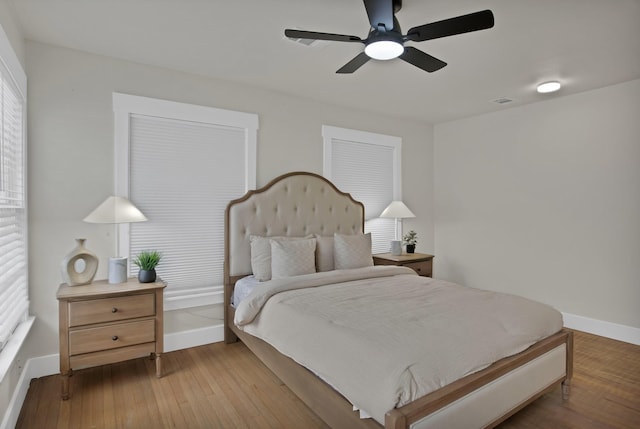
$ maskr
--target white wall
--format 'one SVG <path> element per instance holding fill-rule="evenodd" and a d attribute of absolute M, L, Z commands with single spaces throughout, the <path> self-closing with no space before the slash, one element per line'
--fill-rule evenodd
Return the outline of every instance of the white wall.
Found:
<path fill-rule="evenodd" d="M 403 138 L 404 199 L 418 217 L 405 225 L 417 230 L 421 237 L 419 251 L 433 251 L 432 194 L 432 126 L 314 102 L 263 90 L 84 53 L 37 43 L 27 42 L 27 72 L 29 79 L 29 120 L 30 290 L 32 311 L 37 320 L 23 353 L 28 357 L 58 353 L 58 314 L 55 293 L 61 279 L 58 266 L 62 258 L 74 245 L 74 237 L 87 237 L 87 247 L 96 253 L 101 261 L 96 278 L 106 278 L 106 259 L 114 252 L 113 226 L 82 223 L 82 219 L 114 190 L 112 91 L 120 92 L 259 114 L 257 178 L 260 187 L 278 175 L 295 169 L 322 173 L 322 146 L 321 125 L 326 124 L 399 136 Z M 166 332 L 180 332 L 179 324 L 186 318 L 173 315 L 167 318 Z"/>
<path fill-rule="evenodd" d="M 514 293 L 548 303 L 567 313 L 640 329 L 640 79 L 626 83 L 494 113 L 437 125 L 434 130 L 436 267 L 438 276 L 470 286 Z"/>

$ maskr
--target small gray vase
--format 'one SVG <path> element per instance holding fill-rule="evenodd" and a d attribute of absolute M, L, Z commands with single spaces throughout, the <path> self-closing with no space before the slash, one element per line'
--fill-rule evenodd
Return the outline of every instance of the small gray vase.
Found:
<path fill-rule="evenodd" d="M 155 269 L 148 270 L 144 270 L 140 269 L 138 273 L 138 279 L 140 283 L 151 283 L 156 281 L 156 273 Z"/>

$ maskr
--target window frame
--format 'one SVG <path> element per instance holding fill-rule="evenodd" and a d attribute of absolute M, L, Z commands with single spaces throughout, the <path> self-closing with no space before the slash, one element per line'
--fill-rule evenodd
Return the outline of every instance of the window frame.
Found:
<path fill-rule="evenodd" d="M 115 191 L 118 196 L 129 197 L 130 179 L 129 174 L 130 156 L 130 119 L 132 115 L 152 116 L 182 121 L 219 125 L 244 129 L 245 165 L 245 192 L 256 188 L 256 166 L 258 115 L 254 114 L 152 98 L 113 92 L 115 156 Z M 171 310 L 223 303 L 223 285 L 210 288 L 196 288 L 173 291 L 169 288 L 165 290 L 165 310 Z M 118 255 L 130 258 L 130 224 L 119 224 L 118 232 Z"/>
<path fill-rule="evenodd" d="M 392 149 L 392 165 L 393 171 L 392 200 L 402 200 L 402 140 L 400 137 L 370 132 L 327 125 L 322 125 L 323 149 L 323 175 L 328 179 L 333 181 L 332 150 L 332 146 L 335 141 L 343 141 L 387 147 Z M 387 236 L 379 238 L 386 241 Z M 348 188 L 341 191 L 349 192 Z M 395 236 L 388 239 L 393 240 Z M 367 220 L 365 220 L 365 225 L 367 224 Z"/>
<path fill-rule="evenodd" d="M 21 116 L 21 124 L 22 164 L 21 168 L 22 182 L 22 207 L 24 218 L 23 231 L 24 229 L 23 246 L 25 258 L 24 263 L 24 269 L 26 304 L 24 309 L 17 319 L 17 325 L 11 327 L 10 332 L 0 350 L 0 382 L 3 381 L 23 344 L 35 320 L 35 316 L 30 316 L 29 283 L 29 246 L 28 186 L 27 153 L 27 78 L 18 58 L 13 49 L 8 37 L 0 24 L 0 65 L 7 73 L 7 78 L 11 80 L 12 85 L 17 91 L 16 95 L 20 100 L 22 109 Z"/>

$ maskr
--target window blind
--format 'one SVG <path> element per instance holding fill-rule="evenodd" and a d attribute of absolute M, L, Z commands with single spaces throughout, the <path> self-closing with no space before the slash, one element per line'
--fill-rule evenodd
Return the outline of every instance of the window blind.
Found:
<path fill-rule="evenodd" d="M 228 202 L 243 195 L 246 189 L 245 138 L 245 129 L 142 115 L 130 115 L 130 149 L 129 172 L 130 199 L 149 218 L 147 222 L 130 224 L 130 254 L 132 259 L 142 250 L 158 250 L 164 256 L 156 270 L 159 276 L 168 283 L 170 290 L 212 287 L 223 285 L 224 237 L 224 212 Z M 131 263 L 132 275 L 137 275 L 137 267 Z"/>
<path fill-rule="evenodd" d="M 27 245 L 26 178 L 26 160 L 24 136 L 24 121 L 25 103 L 23 97 L 0 58 L 0 350 L 5 346 L 16 326 L 28 316 Z"/>
<path fill-rule="evenodd" d="M 372 253 L 384 253 L 389 251 L 389 242 L 395 238 L 395 224 L 393 219 L 378 218 L 380 214 L 395 197 L 396 181 L 397 176 L 395 158 L 396 147 L 384 144 L 330 138 L 331 168 L 330 177 L 334 184 L 341 190 L 349 193 L 357 200 L 361 201 L 365 207 L 365 232 L 372 232 Z"/>

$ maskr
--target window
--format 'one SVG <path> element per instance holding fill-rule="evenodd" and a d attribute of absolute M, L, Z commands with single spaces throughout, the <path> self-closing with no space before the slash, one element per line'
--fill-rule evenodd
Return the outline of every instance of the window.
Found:
<path fill-rule="evenodd" d="M 29 308 L 28 291 L 28 277 L 26 183 L 26 145 L 25 141 L 26 117 L 26 78 L 3 31 L 0 26 L 0 350 L 4 349 L 19 323 L 27 321 Z M 5 372 L 0 371 L 0 380 Z"/>
<path fill-rule="evenodd" d="M 401 139 L 396 137 L 323 125 L 322 130 L 324 145 L 324 176 L 329 179 L 343 192 L 348 192 L 357 200 L 361 201 L 365 207 L 365 232 L 372 232 L 372 253 L 380 253 L 389 252 L 389 242 L 395 238 L 395 223 L 393 219 L 378 218 L 381 213 L 391 201 L 401 199 Z"/>
<path fill-rule="evenodd" d="M 223 279 L 224 245 L 224 213 L 228 202 L 243 195 L 247 190 L 255 188 L 255 157 L 258 119 L 256 115 L 114 93 L 114 107 L 116 118 L 116 162 L 120 169 L 116 174 L 118 195 L 126 196 L 149 218 L 147 222 L 120 225 L 119 238 L 119 255 L 133 257 L 143 250 L 158 250 L 164 255 L 157 270 L 159 276 L 168 283 L 165 297 L 166 309 L 184 308 L 221 302 Z M 130 263 L 130 275 L 137 275 L 137 267 Z"/>

